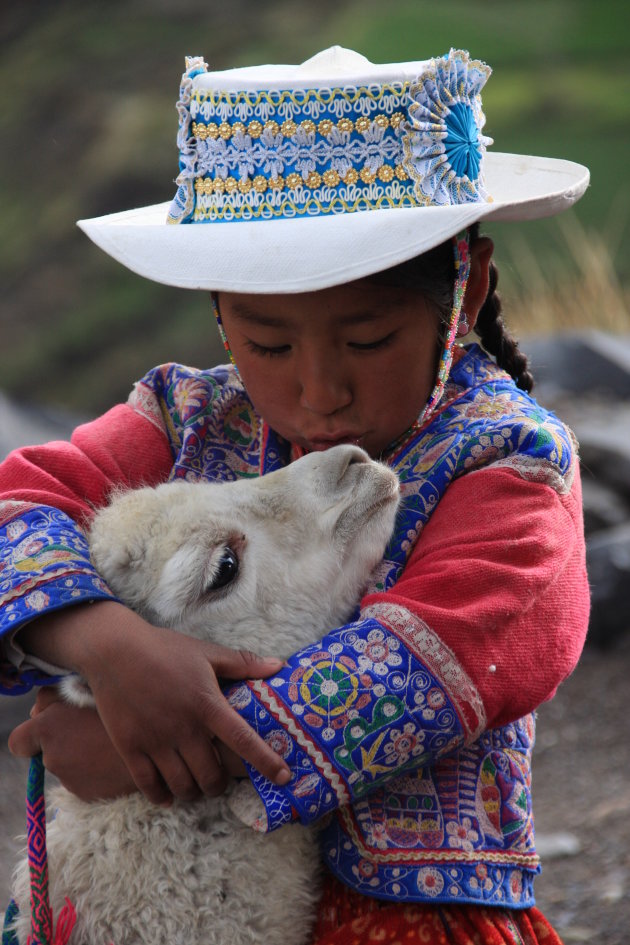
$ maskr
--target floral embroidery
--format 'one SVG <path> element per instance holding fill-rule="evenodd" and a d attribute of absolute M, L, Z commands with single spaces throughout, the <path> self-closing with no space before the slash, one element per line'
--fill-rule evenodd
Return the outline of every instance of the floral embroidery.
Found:
<path fill-rule="evenodd" d="M 418 887 L 420 891 L 430 898 L 434 898 L 442 893 L 444 886 L 444 879 L 441 873 L 437 870 L 433 868 L 426 868 L 419 871 L 418 876 Z"/>
<path fill-rule="evenodd" d="M 9 523 L 6 530 L 7 536 L 11 541 L 15 541 L 21 537 L 27 530 L 27 524 L 21 520 Z"/>
<path fill-rule="evenodd" d="M 44 611 L 50 602 L 50 595 L 49 595 L 42 591 L 35 591 L 26 595 L 24 599 L 26 607 L 31 610 L 38 611 Z"/>
<path fill-rule="evenodd" d="M 409 760 L 422 754 L 424 749 L 424 733 L 412 723 L 406 723 L 402 729 L 390 729 L 390 740 L 384 746 L 384 751 L 386 755 L 386 763 L 399 767 L 407 764 Z"/>
<path fill-rule="evenodd" d="M 395 637 L 387 636 L 383 630 L 379 628 L 370 631 L 365 639 L 358 637 L 354 640 L 349 640 L 354 650 L 361 654 L 358 661 L 359 671 L 372 671 L 380 676 L 387 674 L 392 666 L 401 666 L 402 658 L 399 653 L 400 643 Z"/>
<path fill-rule="evenodd" d="M 464 817 L 460 823 L 453 821 L 447 824 L 446 829 L 449 847 L 460 849 L 471 852 L 479 839 L 479 834 L 477 830 L 473 829 L 471 818 Z"/>
<path fill-rule="evenodd" d="M 286 757 L 290 754 L 291 748 L 291 740 L 287 733 L 281 729 L 276 729 L 267 736 L 265 740 L 272 750 L 282 757 Z"/>
<path fill-rule="evenodd" d="M 295 715 L 304 716 L 305 721 L 317 728 L 325 727 L 325 740 L 330 740 L 331 734 L 357 715 L 359 710 L 372 701 L 368 691 L 373 685 L 369 675 L 362 673 L 354 660 L 347 656 L 337 659 L 340 650 L 333 646 L 329 652 L 317 652 L 301 660 L 301 665 L 291 674 L 288 695 L 292 701 L 291 708 Z"/>
<path fill-rule="evenodd" d="M 173 394 L 174 401 L 178 406 L 180 421 L 183 424 L 198 413 L 203 408 L 207 407 L 207 396 L 208 388 L 201 378 L 195 377 L 188 377 L 180 380 L 174 385 Z"/>

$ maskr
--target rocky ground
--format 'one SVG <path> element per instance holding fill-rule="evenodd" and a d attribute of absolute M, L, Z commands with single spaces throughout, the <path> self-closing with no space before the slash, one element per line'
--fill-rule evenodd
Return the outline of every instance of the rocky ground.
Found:
<path fill-rule="evenodd" d="M 605 652 L 587 648 L 578 669 L 559 691 L 555 699 L 540 709 L 534 768 L 534 807 L 544 871 L 537 884 L 538 903 L 567 943 L 587 942 L 596 945 L 628 945 L 630 924 L 630 737 L 630 637 Z"/>
<path fill-rule="evenodd" d="M 588 647 L 575 674 L 562 686 L 554 701 L 540 708 L 534 772 L 534 800 L 543 872 L 537 883 L 538 904 L 558 930 L 567 945 L 585 942 L 598 945 L 627 945 L 630 926 L 630 710 L 630 636 L 606 651 Z M 6 737 L 13 724 L 28 711 L 28 699 L 8 699 L 0 700 L 0 908 L 7 902 L 11 868 L 18 846 L 15 838 L 23 829 L 23 799 L 27 765 L 11 757 L 6 748 Z"/>

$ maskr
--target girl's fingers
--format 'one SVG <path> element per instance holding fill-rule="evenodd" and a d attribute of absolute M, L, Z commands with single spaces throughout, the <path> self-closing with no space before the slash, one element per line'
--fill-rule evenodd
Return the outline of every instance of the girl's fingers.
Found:
<path fill-rule="evenodd" d="M 173 795 L 153 761 L 147 755 L 139 755 L 129 762 L 125 762 L 137 788 L 149 801 L 158 806 L 171 806 L 173 799 Z"/>
<path fill-rule="evenodd" d="M 37 725 L 32 721 L 27 720 L 16 727 L 11 733 L 8 740 L 8 746 L 11 753 L 18 757 L 32 757 L 40 753 L 42 749 Z"/>
<path fill-rule="evenodd" d="M 189 802 L 197 800 L 203 795 L 217 796 L 223 793 L 227 785 L 227 777 L 211 742 L 205 742 L 205 750 L 201 750 L 198 742 L 192 742 L 189 751 L 181 749 L 162 754 L 151 760 L 160 783 L 154 780 L 153 785 L 156 798 L 165 788 L 170 796 Z"/>
<path fill-rule="evenodd" d="M 197 791 L 208 797 L 216 797 L 224 792 L 228 783 L 228 773 L 221 762 L 219 754 L 211 740 L 205 743 L 195 740 L 188 745 L 180 749 L 180 756 L 188 771 Z M 169 785 L 174 794 L 181 796 L 175 789 L 173 781 L 169 779 Z"/>
<path fill-rule="evenodd" d="M 202 710 L 206 719 L 206 727 L 239 756 L 256 768 L 265 777 L 281 787 L 291 779 L 291 773 L 285 762 L 260 737 L 249 724 L 233 710 L 220 691 L 207 693 L 202 705 Z"/>
<path fill-rule="evenodd" d="M 83 800 L 90 801 L 100 798 L 112 798 L 135 792 L 135 787 L 129 772 L 109 739 L 95 710 L 75 708 L 57 700 L 52 700 L 50 704 L 42 709 L 30 720 L 23 723 L 12 732 L 9 738 L 9 747 L 13 754 L 23 757 L 30 757 L 41 752 L 45 767 L 60 780 L 69 791 Z"/>
<path fill-rule="evenodd" d="M 215 644 L 206 644 L 208 657 L 217 676 L 232 680 L 252 678 L 264 678 L 280 671 L 285 664 L 283 660 L 269 656 L 260 656 L 248 650 L 235 650 Z"/>
<path fill-rule="evenodd" d="M 33 718 L 45 709 L 54 703 L 62 701 L 59 692 L 55 687 L 49 686 L 44 686 L 39 689 L 36 696 L 36 700 L 30 711 L 30 717 Z"/>

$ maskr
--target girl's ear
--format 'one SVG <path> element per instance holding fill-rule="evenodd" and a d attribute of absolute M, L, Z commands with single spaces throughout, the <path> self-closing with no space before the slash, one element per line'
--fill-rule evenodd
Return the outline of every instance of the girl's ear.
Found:
<path fill-rule="evenodd" d="M 472 332 L 480 311 L 487 297 L 489 286 L 489 268 L 494 248 L 492 240 L 487 237 L 479 237 L 470 244 L 470 272 L 462 306 L 462 310 L 466 313 L 469 328 Z"/>

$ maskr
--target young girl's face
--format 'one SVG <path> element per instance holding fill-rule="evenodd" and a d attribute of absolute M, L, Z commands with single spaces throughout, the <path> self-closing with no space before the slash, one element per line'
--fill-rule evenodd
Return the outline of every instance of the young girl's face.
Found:
<path fill-rule="evenodd" d="M 437 315 L 416 291 L 382 286 L 363 280 L 333 288 L 295 295 L 264 295 L 220 293 L 219 303 L 224 329 L 246 390 L 258 412 L 277 433 L 307 450 L 323 450 L 339 443 L 355 442 L 376 458 L 415 421 L 434 388 L 439 351 Z"/>

